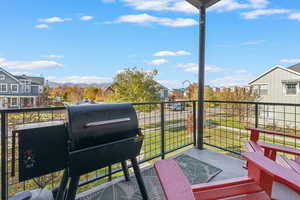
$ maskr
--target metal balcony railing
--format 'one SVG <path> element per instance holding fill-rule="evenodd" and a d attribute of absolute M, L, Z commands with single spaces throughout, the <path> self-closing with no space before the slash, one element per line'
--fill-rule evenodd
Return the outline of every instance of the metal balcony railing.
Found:
<path fill-rule="evenodd" d="M 215 150 L 228 153 L 239 156 L 240 153 L 245 151 L 244 147 L 244 143 L 249 137 L 249 132 L 244 129 L 245 126 L 250 126 L 285 132 L 300 135 L 300 104 L 259 103 L 255 102 L 211 101 L 205 101 L 205 124 L 202 137 L 206 148 L 211 148 Z M 178 102 L 157 102 L 133 103 L 137 112 L 139 121 L 139 125 L 145 136 L 141 154 L 138 159 L 140 165 L 152 164 L 158 159 L 162 159 L 177 152 L 196 145 L 197 101 L 182 101 Z M 53 173 L 35 180 L 31 180 L 19 183 L 18 178 L 18 162 L 12 163 L 14 160 L 18 161 L 18 135 L 12 130 L 14 130 L 25 124 L 47 123 L 51 122 L 60 121 L 66 122 L 67 119 L 65 107 L 53 107 L 51 108 L 39 108 L 9 109 L 0 111 L 1 115 L 1 199 L 6 200 L 15 193 L 36 188 L 41 185 L 49 189 L 55 189 L 58 185 L 63 172 Z M 110 166 L 82 176 L 80 184 L 80 191 L 86 190 L 104 182 L 109 181 L 120 175 L 121 166 L 117 165 Z M 300 147 L 299 141 L 262 135 L 262 140 L 296 148 Z"/>

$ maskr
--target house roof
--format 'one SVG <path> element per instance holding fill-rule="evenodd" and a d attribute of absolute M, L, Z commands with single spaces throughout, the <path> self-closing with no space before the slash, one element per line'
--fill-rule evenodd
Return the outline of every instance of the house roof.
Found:
<path fill-rule="evenodd" d="M 2 68 L 0 66 L 0 71 L 1 71 L 12 78 L 18 82 L 19 82 L 19 81 L 18 77 L 17 79 L 16 76 L 13 75 Z"/>
<path fill-rule="evenodd" d="M 287 68 L 279 65 L 277 65 L 271 68 L 271 69 L 264 73 L 259 76 L 255 79 L 250 82 L 249 81 L 249 85 L 250 85 L 254 82 L 261 78 L 262 77 L 275 70 L 276 69 L 281 69 L 289 72 L 300 76 L 300 64 L 297 65 L 299 66 L 295 65 Z M 297 69 L 298 67 L 299 71 L 294 70 Z"/>
<path fill-rule="evenodd" d="M 39 85 L 44 85 L 45 81 L 46 80 L 42 77 L 36 77 L 24 75 L 20 75 L 22 76 L 13 76 L 15 77 L 19 80 L 31 80 L 32 83 Z"/>
<path fill-rule="evenodd" d="M 300 63 L 296 64 L 292 66 L 288 67 L 288 69 L 295 71 L 300 73 Z"/>
<path fill-rule="evenodd" d="M 21 80 L 31 80 L 32 82 L 33 83 L 39 85 L 44 85 L 44 83 L 45 79 L 42 77 L 36 77 L 23 75 L 19 76 L 14 75 L 0 67 L 0 71 L 1 71 L 9 76 L 19 82 Z"/>

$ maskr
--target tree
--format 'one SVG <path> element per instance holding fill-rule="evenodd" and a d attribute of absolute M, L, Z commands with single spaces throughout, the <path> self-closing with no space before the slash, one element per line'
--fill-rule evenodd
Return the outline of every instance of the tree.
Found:
<path fill-rule="evenodd" d="M 42 104 L 44 105 L 48 105 L 49 101 L 50 89 L 51 88 L 47 85 L 43 87 L 42 96 Z"/>
<path fill-rule="evenodd" d="M 65 87 L 62 89 L 62 93 L 61 96 L 65 102 L 66 101 L 67 101 L 73 104 L 77 104 L 81 102 L 83 98 L 83 89 L 78 87 Z"/>
<path fill-rule="evenodd" d="M 188 92 L 188 98 L 194 100 L 198 99 L 198 85 L 196 83 L 192 83 L 187 89 L 188 90 L 187 94 Z M 215 100 L 216 98 L 215 94 L 213 90 L 210 86 L 205 86 L 204 89 L 204 96 L 205 100 Z"/>
<path fill-rule="evenodd" d="M 252 89 L 254 88 L 246 88 L 236 87 L 232 89 L 230 88 L 226 88 L 216 93 L 218 100 L 231 101 L 252 102 L 257 100 L 258 96 L 257 92 Z M 221 108 L 223 105 L 225 111 L 233 116 L 238 116 L 241 121 L 243 121 L 247 116 L 252 108 L 248 104 L 238 103 L 228 103 L 226 104 L 220 104 Z"/>
<path fill-rule="evenodd" d="M 84 90 L 83 94 L 85 98 L 87 98 L 91 100 L 95 100 L 97 95 L 99 91 L 99 88 L 98 88 L 94 86 L 89 86 L 91 87 L 86 87 Z"/>
<path fill-rule="evenodd" d="M 160 92 L 161 86 L 153 79 L 157 74 L 156 70 L 149 72 L 145 72 L 136 68 L 127 68 L 115 76 L 112 86 L 113 93 L 109 96 L 109 101 L 114 102 L 145 102 L 160 101 L 160 95 L 159 90 Z"/>
<path fill-rule="evenodd" d="M 96 95 L 96 99 L 94 100 L 98 101 L 102 101 L 105 102 L 107 100 L 108 96 L 103 90 L 104 89 L 99 88 L 97 94 Z"/>
<path fill-rule="evenodd" d="M 198 87 L 196 83 L 193 83 L 189 85 L 187 89 L 187 94 L 189 99 L 194 100 L 196 100 L 198 96 Z"/>

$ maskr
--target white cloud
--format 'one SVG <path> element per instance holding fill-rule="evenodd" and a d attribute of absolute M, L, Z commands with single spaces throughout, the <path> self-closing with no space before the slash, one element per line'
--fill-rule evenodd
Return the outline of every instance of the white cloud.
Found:
<path fill-rule="evenodd" d="M 187 55 L 191 55 L 191 53 L 183 50 L 179 50 L 181 51 L 171 52 L 173 51 L 160 51 L 155 53 L 154 56 L 160 57 L 165 56 L 180 56 Z"/>
<path fill-rule="evenodd" d="M 254 45 L 258 45 L 266 41 L 264 40 L 257 40 L 253 41 L 249 41 L 242 43 L 242 45 L 249 46 Z"/>
<path fill-rule="evenodd" d="M 63 64 L 58 63 L 54 61 L 40 60 L 42 61 L 11 61 L 4 58 L 0 58 L 0 64 L 9 69 L 27 70 L 46 69 L 55 68 L 59 67 L 63 67 Z"/>
<path fill-rule="evenodd" d="M 165 86 L 166 87 L 170 88 L 177 87 L 181 87 L 183 86 L 183 82 L 179 80 L 158 80 L 157 82 Z"/>
<path fill-rule="evenodd" d="M 300 59 L 283 59 L 279 61 L 282 63 L 300 63 Z"/>
<path fill-rule="evenodd" d="M 52 54 L 43 56 L 41 57 L 50 58 L 64 58 L 64 55 L 59 55 Z"/>
<path fill-rule="evenodd" d="M 108 77 L 90 76 L 72 76 L 60 77 L 50 76 L 46 78 L 48 79 L 47 80 L 58 83 L 66 83 L 83 84 L 81 83 L 88 84 L 97 83 L 97 84 L 101 83 L 105 83 L 112 82 L 113 80 L 112 78 Z"/>
<path fill-rule="evenodd" d="M 289 19 L 297 20 L 300 21 L 300 13 L 293 13 L 289 15 Z"/>
<path fill-rule="evenodd" d="M 21 71 L 17 71 L 15 72 L 10 72 L 14 75 L 19 76 L 23 75 L 30 76 L 37 76 L 35 77 L 41 76 L 39 74 L 31 73 L 32 72 Z"/>
<path fill-rule="evenodd" d="M 183 64 L 178 64 L 177 66 L 185 69 L 184 70 L 184 71 L 189 72 L 198 73 L 198 66 L 199 68 L 198 64 L 194 63 L 187 63 Z M 205 71 L 209 73 L 217 73 L 223 72 L 227 71 L 223 69 L 213 65 L 206 65 L 205 67 Z"/>
<path fill-rule="evenodd" d="M 244 74 L 240 75 L 232 75 L 226 76 L 219 78 L 208 81 L 208 84 L 212 86 L 218 87 L 222 87 L 239 86 L 244 86 L 248 85 L 249 82 L 255 78 L 255 76 L 247 74 Z"/>
<path fill-rule="evenodd" d="M 198 14 L 200 12 L 197 9 L 186 1 L 178 1 L 180 2 L 176 2 L 168 9 L 171 11 L 181 12 L 186 13 L 194 14 Z"/>
<path fill-rule="evenodd" d="M 126 22 L 126 23 L 145 24 L 151 24 L 155 23 L 163 26 L 176 27 L 184 27 L 197 25 L 198 23 L 197 21 L 191 18 L 179 18 L 173 19 L 169 18 L 157 17 L 144 13 L 144 14 L 131 15 L 127 15 L 121 16 L 115 21 L 111 22 L 105 22 L 108 23 L 122 23 Z"/>
<path fill-rule="evenodd" d="M 93 19 L 93 16 L 83 16 L 79 19 L 83 21 L 88 21 Z"/>
<path fill-rule="evenodd" d="M 53 17 L 49 18 L 43 18 L 39 19 L 40 22 L 49 23 L 54 23 L 63 22 L 70 21 L 73 19 L 69 18 L 64 18 L 56 17 Z"/>
<path fill-rule="evenodd" d="M 199 12 L 198 11 L 197 9 L 187 2 L 183 0 L 119 0 L 122 1 L 129 6 L 132 7 L 137 10 L 141 10 L 162 11 L 171 11 L 189 13 L 195 14 Z M 223 0 L 208 9 L 210 10 L 220 12 L 230 11 L 240 9 L 244 9 L 248 8 L 257 9 L 265 8 L 269 3 L 269 1 L 267 0 L 245 0 L 241 1 L 235 0 Z"/>
<path fill-rule="evenodd" d="M 46 24 L 39 24 L 34 27 L 40 29 L 46 29 L 50 27 Z"/>
<path fill-rule="evenodd" d="M 247 12 L 242 13 L 242 16 L 246 19 L 256 19 L 262 16 L 268 16 L 278 14 L 283 14 L 288 13 L 291 11 L 287 9 L 258 9 L 256 10 L 255 10 Z"/>
<path fill-rule="evenodd" d="M 261 9 L 267 7 L 267 6 L 269 3 L 269 1 L 267 0 L 251 0 L 245 1 L 229 0 L 223 0 L 221 1 L 210 8 L 208 9 L 212 11 L 222 12 L 231 11 L 241 9 Z"/>
<path fill-rule="evenodd" d="M 149 63 L 149 64 L 158 65 L 156 66 L 166 64 L 168 63 L 168 60 L 164 59 L 154 59 L 156 60 L 151 60 Z"/>
<path fill-rule="evenodd" d="M 205 68 L 205 72 L 208 73 L 218 73 L 233 74 L 237 75 L 249 73 L 247 70 L 243 69 L 227 69 L 219 67 L 214 65 L 206 64 Z M 178 67 L 182 68 L 187 72 L 198 73 L 198 68 L 199 68 L 198 64 L 194 63 L 187 63 L 183 64 L 177 64 Z"/>

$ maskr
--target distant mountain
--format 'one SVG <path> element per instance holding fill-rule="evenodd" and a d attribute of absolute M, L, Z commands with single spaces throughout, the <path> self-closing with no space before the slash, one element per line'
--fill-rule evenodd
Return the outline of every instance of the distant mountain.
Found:
<path fill-rule="evenodd" d="M 93 83 L 89 84 L 81 83 L 78 84 L 74 83 L 60 83 L 49 81 L 47 83 L 49 87 L 54 88 L 62 86 L 73 87 L 79 87 L 84 88 L 88 87 L 93 86 L 100 88 L 105 88 L 111 84 L 112 83 Z"/>

